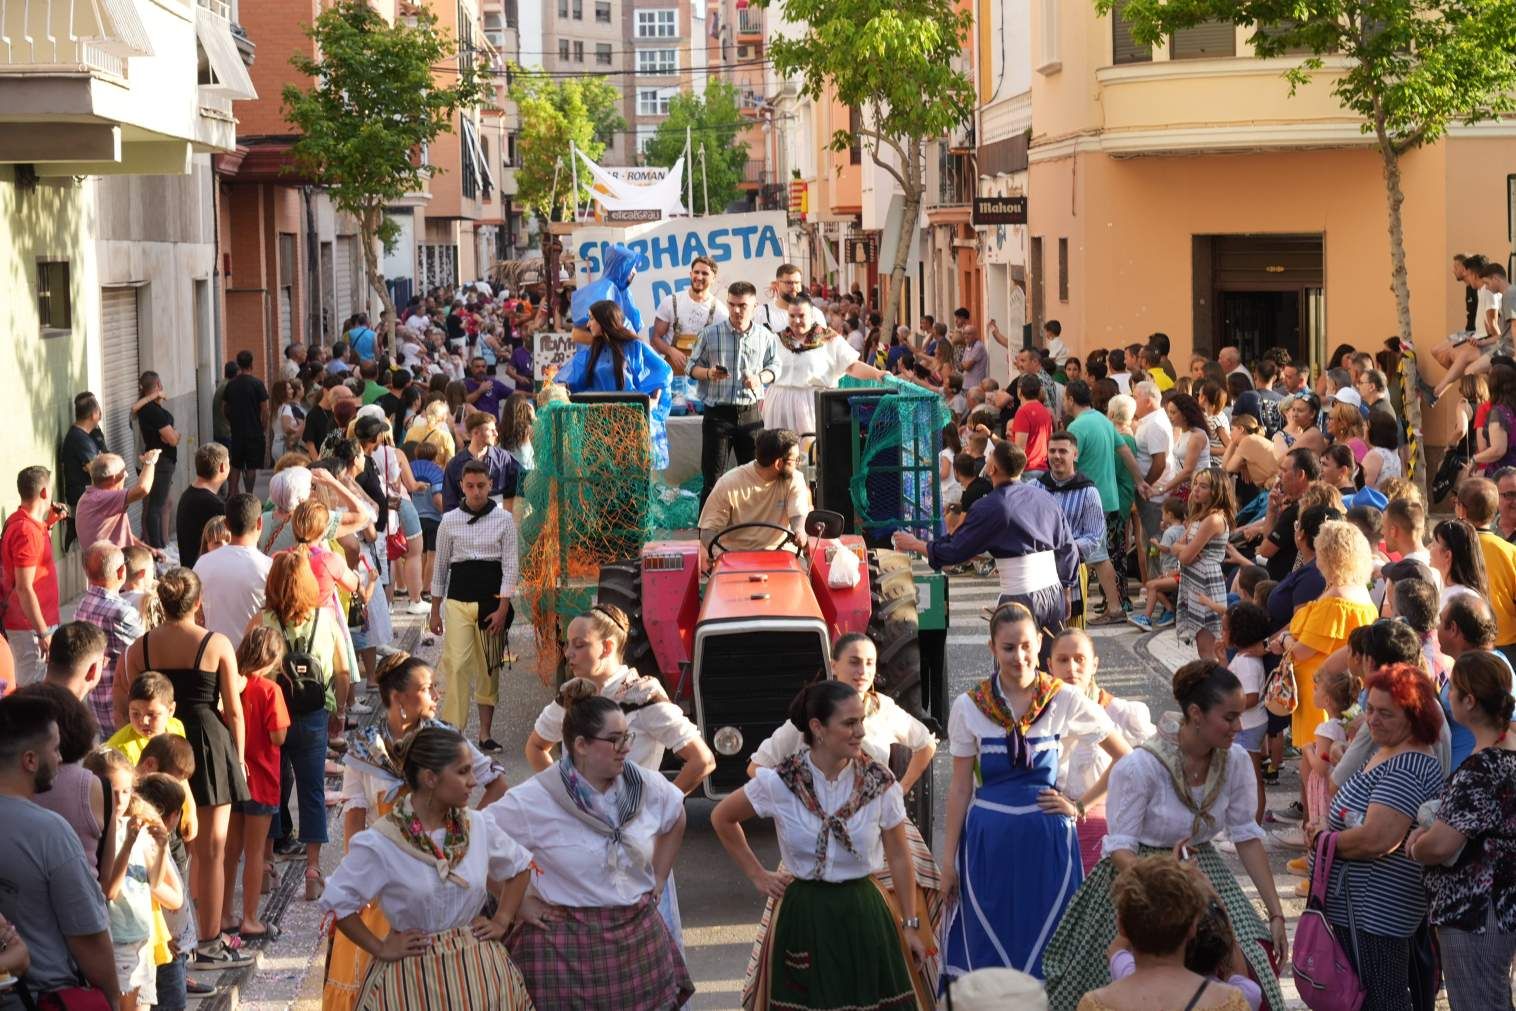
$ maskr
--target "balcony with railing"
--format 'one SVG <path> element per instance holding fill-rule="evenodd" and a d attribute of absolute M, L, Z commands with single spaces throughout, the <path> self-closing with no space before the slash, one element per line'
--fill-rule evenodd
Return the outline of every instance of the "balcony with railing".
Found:
<path fill-rule="evenodd" d="M 739 41 L 761 40 L 764 35 L 763 13 L 748 6 L 737 11 L 736 32 Z"/>
<path fill-rule="evenodd" d="M 256 98 L 223 0 L 0 0 L 0 163 L 31 163 L 39 176 L 99 174 L 181 174 L 189 171 L 193 153 L 229 150 L 236 146 L 232 101 Z"/>

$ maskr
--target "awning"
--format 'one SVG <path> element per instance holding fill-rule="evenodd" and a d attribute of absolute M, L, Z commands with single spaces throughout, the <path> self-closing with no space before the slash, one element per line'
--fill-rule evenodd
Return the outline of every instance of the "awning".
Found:
<path fill-rule="evenodd" d="M 231 31 L 230 22 L 202 6 L 196 5 L 196 31 L 199 42 L 206 54 L 212 71 L 213 82 L 201 86 L 205 91 L 224 95 L 233 100 L 252 100 L 258 97 Z M 122 2 L 122 0 L 106 0 L 106 2 Z"/>
<path fill-rule="evenodd" d="M 84 3 L 93 3 L 97 20 L 105 35 L 96 43 L 101 49 L 118 56 L 151 56 L 154 52 L 149 36 L 135 5 L 135 0 L 80 0 Z"/>
<path fill-rule="evenodd" d="M 472 122 L 467 116 L 463 116 L 461 120 L 463 127 L 463 142 L 467 145 L 474 168 L 477 185 L 482 189 L 495 189 L 495 184 L 482 150 L 476 131 Z"/>

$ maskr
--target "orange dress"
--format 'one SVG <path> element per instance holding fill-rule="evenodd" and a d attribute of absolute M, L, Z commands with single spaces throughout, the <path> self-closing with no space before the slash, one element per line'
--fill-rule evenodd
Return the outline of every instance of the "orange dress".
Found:
<path fill-rule="evenodd" d="M 1326 713 L 1314 703 L 1314 676 L 1329 654 L 1346 645 L 1350 633 L 1358 627 L 1372 623 L 1378 618 L 1378 612 L 1372 603 L 1362 603 L 1337 597 L 1324 597 L 1309 602 L 1295 611 L 1288 630 L 1294 639 L 1315 651 L 1308 659 L 1295 661 L 1294 668 L 1297 685 L 1297 707 L 1292 717 L 1291 730 L 1292 740 L 1297 748 L 1313 739 L 1317 727 L 1328 718 Z"/>

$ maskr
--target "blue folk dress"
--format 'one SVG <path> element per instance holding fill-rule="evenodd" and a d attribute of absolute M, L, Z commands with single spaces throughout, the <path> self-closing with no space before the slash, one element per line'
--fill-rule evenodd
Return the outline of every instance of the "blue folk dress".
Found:
<path fill-rule="evenodd" d="M 631 340 L 622 343 L 625 364 L 622 390 L 642 393 L 658 399 L 651 406 L 649 419 L 652 465 L 653 470 L 664 470 L 669 464 L 667 421 L 672 402 L 671 384 L 672 370 L 666 361 L 641 340 Z M 617 392 L 614 357 L 608 348 L 603 349 L 591 374 L 589 363 L 592 347 L 581 347 L 555 380 L 575 393 L 588 391 Z"/>
<path fill-rule="evenodd" d="M 966 817 L 955 860 L 959 881 L 959 901 L 944 935 L 944 979 L 991 967 L 1008 967 L 1042 978 L 1042 954 L 1068 903 L 1084 880 L 1075 822 L 1071 817 L 1043 812 L 1036 803 L 1040 791 L 1058 786 L 1067 770 L 1067 757 L 1080 742 L 1098 743 L 1114 731 L 1114 724 L 1100 706 L 1042 673 L 1037 697 L 1020 720 L 1009 712 L 994 674 L 954 702 L 949 721 L 950 750 L 955 758 L 977 757 L 978 783 Z"/>

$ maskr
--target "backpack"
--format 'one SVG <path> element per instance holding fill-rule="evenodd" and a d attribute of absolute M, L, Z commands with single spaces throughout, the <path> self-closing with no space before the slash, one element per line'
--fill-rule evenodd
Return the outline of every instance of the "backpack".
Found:
<path fill-rule="evenodd" d="M 1314 864 L 1307 907 L 1297 925 L 1292 956 L 1292 966 L 1299 994 L 1305 1005 L 1317 1011 L 1359 1011 L 1366 999 L 1366 991 L 1324 911 L 1327 885 L 1336 847 L 1335 833 L 1323 832 L 1317 836 Z M 1353 922 L 1353 908 L 1350 895 L 1347 900 L 1350 939 L 1357 954 L 1356 928 Z"/>
<path fill-rule="evenodd" d="M 277 679 L 289 711 L 292 715 L 306 715 L 325 709 L 326 673 L 311 651 L 321 612 L 319 608 L 313 614 L 310 631 L 303 644 L 289 641 L 288 630 L 280 624 L 288 648 Z"/>
<path fill-rule="evenodd" d="M 1287 651 L 1276 667 L 1269 673 L 1265 679 L 1261 700 L 1267 711 L 1278 718 L 1292 715 L 1298 707 L 1298 687 L 1295 675 L 1293 658 Z"/>

